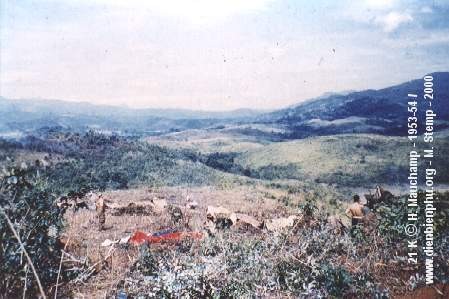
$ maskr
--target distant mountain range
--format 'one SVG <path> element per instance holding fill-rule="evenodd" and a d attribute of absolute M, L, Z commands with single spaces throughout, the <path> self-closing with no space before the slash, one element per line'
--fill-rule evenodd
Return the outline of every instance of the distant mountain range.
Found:
<path fill-rule="evenodd" d="M 290 130 L 292 139 L 315 135 L 323 135 L 358 132 L 369 133 L 377 133 L 389 135 L 405 135 L 407 131 L 407 117 L 410 116 L 407 111 L 407 107 L 409 99 L 407 95 L 412 92 L 418 95 L 419 121 L 421 131 L 423 129 L 425 120 L 424 113 L 429 106 L 423 98 L 423 79 L 418 79 L 398 85 L 378 90 L 370 90 L 340 94 L 331 94 L 307 101 L 295 106 L 262 115 L 257 118 L 258 122 L 282 125 Z M 436 129 L 449 128 L 449 72 L 432 73 L 434 86 L 434 99 L 432 103 L 432 109 L 437 113 Z"/>
<path fill-rule="evenodd" d="M 309 136 L 359 132 L 364 133 L 377 133 L 389 135 L 405 135 L 408 115 L 407 111 L 408 93 L 417 93 L 420 111 L 419 117 L 421 129 L 424 121 L 423 113 L 425 108 L 423 96 L 423 79 L 418 79 L 398 85 L 378 90 L 368 90 L 355 92 L 331 93 L 282 109 L 271 112 L 243 109 L 227 112 L 209 112 L 178 109 L 134 109 L 122 107 L 98 105 L 82 102 L 78 103 L 55 100 L 32 99 L 12 100 L 0 97 L 0 136 L 12 136 L 47 128 L 58 128 L 62 130 L 76 130 L 81 131 L 92 129 L 103 131 L 112 131 L 124 134 L 154 134 L 172 131 L 226 126 L 230 124 L 245 124 L 260 123 L 286 128 L 286 138 L 301 138 Z M 432 73 L 435 93 L 432 107 L 437 114 L 436 129 L 449 128 L 449 72 Z"/>
<path fill-rule="evenodd" d="M 239 118 L 253 116 L 266 112 L 261 110 L 260 111 L 249 109 L 239 109 L 231 111 L 200 111 L 184 109 L 134 109 L 125 107 L 93 104 L 86 102 L 72 102 L 59 100 L 39 99 L 31 99 L 9 100 L 0 96 L 0 111 L 4 112 L 8 109 L 15 112 L 20 111 L 41 116 L 45 114 L 51 114 L 67 116 L 72 115 L 81 115 L 99 117 L 108 117 L 112 116 L 129 117 L 155 117 L 173 119 L 218 119 Z"/>
<path fill-rule="evenodd" d="M 254 118 L 266 112 L 248 109 L 240 109 L 232 111 L 218 112 L 198 111 L 182 109 L 134 109 L 123 107 L 90 104 L 85 102 L 70 102 L 58 100 L 34 99 L 27 99 L 13 100 L 0 97 L 0 135 L 3 131 L 3 136 L 8 135 L 7 133 L 30 132 L 44 128 L 56 128 L 82 131 L 90 129 L 123 133 L 150 133 L 206 127 L 228 123 L 233 123 Z"/>

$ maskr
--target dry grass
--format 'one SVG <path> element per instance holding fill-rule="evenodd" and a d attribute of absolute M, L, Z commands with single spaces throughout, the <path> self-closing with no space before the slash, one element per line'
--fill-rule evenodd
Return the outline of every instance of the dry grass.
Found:
<path fill-rule="evenodd" d="M 198 150 L 203 153 L 224 152 L 243 152 L 253 150 L 264 146 L 267 142 L 262 142 L 256 138 L 244 135 L 223 131 L 217 131 L 197 130 L 193 129 L 180 132 L 172 133 L 160 136 L 153 136 L 145 139 L 147 142 L 175 149 L 183 148 L 188 149 Z"/>
<path fill-rule="evenodd" d="M 103 193 L 104 197 L 114 205 L 126 205 L 130 203 L 143 203 L 148 202 L 152 199 L 166 199 L 169 205 L 176 205 L 182 207 L 183 213 L 186 219 L 183 224 L 174 224 L 168 213 L 139 216 L 131 215 L 113 216 L 108 210 L 106 220 L 106 230 L 98 232 L 96 215 L 93 202 L 90 202 L 91 209 L 87 210 L 81 210 L 75 213 L 68 211 L 65 216 L 66 224 L 65 239 L 70 239 L 67 249 L 69 253 L 79 257 L 87 257 L 91 264 L 101 261 L 108 253 L 109 248 L 100 246 L 102 242 L 107 239 L 116 240 L 129 235 L 138 230 L 150 233 L 174 227 L 185 230 L 203 231 L 206 214 L 207 205 L 224 206 L 232 211 L 250 214 L 261 220 L 282 215 L 294 213 L 272 197 L 283 196 L 283 191 L 268 191 L 262 187 L 246 188 L 242 187 L 228 190 L 222 190 L 211 187 L 201 187 L 191 189 L 171 188 L 163 188 L 155 190 L 142 188 L 138 189 L 114 191 Z M 84 284 L 70 285 L 68 289 L 77 298 L 104 298 L 109 290 L 115 287 L 120 280 L 124 279 L 131 266 L 134 262 L 138 255 L 138 250 L 134 247 L 122 248 L 118 246 L 104 267 Z M 193 211 L 185 207 L 188 200 L 197 202 L 199 207 Z"/>
<path fill-rule="evenodd" d="M 111 296 L 111 291 L 122 289 L 131 294 L 140 294 L 149 292 L 161 284 L 172 288 L 173 294 L 177 294 L 176 287 L 195 289 L 203 277 L 207 277 L 207 283 L 217 290 L 222 286 L 242 288 L 242 292 L 253 293 L 262 298 L 292 298 L 298 295 L 302 288 L 308 288 L 309 296 L 326 294 L 326 290 L 305 286 L 298 286 L 295 279 L 309 283 L 321 278 L 324 272 L 323 265 L 329 264 L 355 277 L 367 274 L 371 276 L 370 281 L 355 282 L 348 291 L 368 295 L 371 288 L 388 287 L 390 296 L 405 295 L 410 274 L 402 262 L 396 260 L 391 248 L 374 232 L 365 234 L 373 239 L 367 244 L 356 241 L 348 234 L 339 236 L 328 226 L 323 227 L 312 221 L 298 226 L 281 234 L 266 231 L 228 230 L 217 232 L 214 237 L 194 242 L 185 249 L 180 249 L 183 245 L 173 247 L 167 244 L 150 246 L 159 266 L 157 277 L 145 276 L 134 267 L 140 255 L 139 248 L 129 245 L 116 245 L 114 251 L 97 273 L 84 282 L 61 287 L 69 296 L 77 298 L 103 298 Z M 94 210 L 82 210 L 76 213 L 69 211 L 66 215 L 67 226 L 65 236 L 70 239 L 67 249 L 72 255 L 88 258 L 91 264 L 101 261 L 108 255 L 110 248 L 99 245 L 106 239 L 116 240 L 129 235 L 136 230 L 151 233 L 169 228 L 191 231 L 204 231 L 207 205 L 222 206 L 234 212 L 246 213 L 261 220 L 294 214 L 295 210 L 277 200 L 287 195 L 286 191 L 270 189 L 261 186 L 251 187 L 246 186 L 225 190 L 211 187 L 183 188 L 134 189 L 106 192 L 103 196 L 115 205 L 126 205 L 130 203 L 148 203 L 152 199 L 166 199 L 168 204 L 181 207 L 186 220 L 176 225 L 167 212 L 141 216 L 128 215 L 114 216 L 108 211 L 106 219 L 107 230 L 99 232 Z M 197 202 L 199 206 L 194 210 L 186 209 L 188 200 Z M 287 275 L 288 282 L 281 283 L 278 276 Z M 301 196 L 288 194 L 298 201 L 302 200 Z M 238 290 L 232 290 L 233 294 L 246 295 Z M 330 273 L 326 280 L 334 277 Z"/>

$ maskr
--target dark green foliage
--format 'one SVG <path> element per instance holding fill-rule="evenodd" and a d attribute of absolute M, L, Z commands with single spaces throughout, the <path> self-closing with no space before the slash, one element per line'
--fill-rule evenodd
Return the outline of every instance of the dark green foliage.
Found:
<path fill-rule="evenodd" d="M 306 101 L 298 105 L 269 113 L 259 117 L 266 123 L 275 123 L 282 124 L 292 131 L 284 137 L 295 139 L 304 138 L 309 136 L 332 135 L 346 133 L 378 133 L 402 136 L 406 134 L 407 115 L 404 111 L 403 95 L 413 92 L 421 96 L 423 82 L 421 78 L 398 85 L 378 90 L 370 90 L 340 94 L 334 94 Z M 449 73 L 442 72 L 432 74 L 434 78 L 434 85 L 440 99 L 447 99 L 449 95 L 449 89 L 447 84 Z M 448 128 L 447 121 L 449 117 L 448 101 L 443 100 L 434 102 L 432 109 L 439 112 L 439 118 L 441 122 L 435 128 Z M 332 123 L 325 125 L 310 125 L 310 121 L 316 119 L 330 121 L 348 118 L 359 117 L 363 119 L 355 123 Z M 425 119 L 422 114 L 423 108 L 419 114 L 419 127 L 423 128 Z"/>
<path fill-rule="evenodd" d="M 234 173 L 242 173 L 243 171 L 242 167 L 238 165 L 234 162 L 234 160 L 238 155 L 238 153 L 231 152 L 229 153 L 220 153 L 216 152 L 208 155 L 203 159 L 204 164 L 208 166 L 222 171 Z"/>
<path fill-rule="evenodd" d="M 45 183 L 35 167 L 27 168 L 15 168 L 7 169 L 0 182 L 0 204 L 5 214 L 10 218 L 34 264 L 42 283 L 46 287 L 55 284 L 58 272 L 59 260 L 61 255 L 59 243 L 57 238 L 62 225 L 59 208 L 53 204 L 55 196 L 49 192 Z M 27 295 L 33 297 L 36 292 L 36 282 L 17 240 L 8 226 L 4 215 L 0 212 L 0 293 L 10 297 L 15 297 L 23 291 L 26 275 Z"/>
<path fill-rule="evenodd" d="M 234 282 L 224 285 L 217 295 L 219 295 L 217 297 L 221 299 L 234 298 L 245 298 L 250 296 L 250 292 L 248 290 L 248 286 L 243 283 L 244 282 L 238 281 L 232 281 Z"/>
<path fill-rule="evenodd" d="M 66 134 L 62 136 L 53 136 L 44 142 L 43 140 L 35 141 L 43 146 L 43 151 L 49 153 L 56 153 L 63 156 L 63 160 L 44 172 L 48 181 L 55 189 L 62 188 L 66 192 L 80 189 L 91 190 L 124 189 L 134 185 L 139 185 L 143 183 L 155 186 L 162 185 L 180 185 L 185 184 L 198 185 L 207 184 L 217 179 L 218 173 L 212 169 L 198 162 L 199 155 L 189 150 L 174 150 L 123 137 L 113 136 L 107 136 L 93 132 L 89 132 L 84 135 L 74 134 Z"/>
<path fill-rule="evenodd" d="M 403 196 L 383 203 L 378 204 L 375 208 L 378 216 L 379 222 L 378 228 L 380 233 L 389 240 L 393 242 L 399 241 L 404 238 L 404 226 L 408 223 L 407 218 L 407 197 Z M 434 223 L 434 231 L 437 235 L 449 231 L 449 222 L 448 218 L 449 212 L 449 192 L 443 193 L 434 192 L 434 205 L 436 209 L 436 213 L 433 219 Z M 418 223 L 425 223 L 423 206 L 419 204 L 416 211 L 418 215 Z M 422 203 L 425 199 L 425 193 L 422 191 L 418 191 L 418 202 Z"/>
<path fill-rule="evenodd" d="M 437 234 L 441 232 L 448 231 L 449 231 L 449 192 L 447 191 L 443 193 L 436 192 L 438 193 L 435 193 L 435 206 L 437 210 L 436 211 L 436 217 L 434 217 L 434 223 L 435 231 Z"/>
<path fill-rule="evenodd" d="M 390 201 L 378 204 L 376 211 L 379 221 L 377 229 L 379 234 L 381 235 L 390 247 L 400 249 L 405 248 L 407 237 L 404 230 L 407 220 L 407 197 L 401 197 Z M 445 193 L 435 193 L 435 198 L 434 205 L 438 211 L 433 219 L 434 223 L 434 250 L 435 254 L 434 259 L 435 270 L 434 274 L 437 279 L 442 282 L 447 282 L 449 275 L 449 264 L 445 258 L 449 247 L 449 227 L 448 223 L 449 207 L 449 197 L 447 192 Z M 422 208 L 417 208 L 418 219 L 417 223 L 424 223 L 424 212 Z M 423 202 L 425 195 L 421 190 L 418 194 L 418 202 Z M 418 235 L 419 242 L 424 242 L 424 235 L 421 230 Z M 424 258 L 425 254 L 422 250 L 422 247 L 418 245 L 419 256 Z M 370 241 L 364 238 L 366 242 Z"/>
<path fill-rule="evenodd" d="M 404 228 L 407 222 L 407 205 L 406 198 L 402 197 L 388 204 L 382 203 L 376 207 L 376 213 L 378 214 L 379 222 L 378 229 L 380 233 L 389 241 L 394 242 L 404 238 Z"/>
<path fill-rule="evenodd" d="M 201 157 L 200 159 L 204 164 L 218 170 L 230 173 L 238 174 L 258 179 L 270 180 L 285 179 L 301 179 L 303 175 L 298 175 L 298 166 L 293 164 L 283 165 L 274 165 L 272 164 L 255 169 L 247 168 L 243 168 L 236 160 L 240 153 L 232 152 L 217 152 Z"/>
<path fill-rule="evenodd" d="M 137 270 L 141 272 L 143 275 L 148 276 L 156 275 L 158 270 L 157 260 L 154 257 L 148 245 L 146 244 L 145 244 L 140 247 L 140 252 L 139 259 L 137 262 Z"/>
<path fill-rule="evenodd" d="M 323 264 L 321 268 L 319 279 L 320 284 L 321 283 L 331 296 L 336 296 L 334 297 L 340 298 L 348 291 L 353 282 L 353 278 L 347 270 L 341 267 L 337 267 L 327 264 Z"/>
<path fill-rule="evenodd" d="M 316 197 L 310 197 L 310 196 L 300 203 L 299 208 L 301 212 L 305 215 L 310 217 L 314 216 L 314 215 L 318 208 L 317 209 L 316 201 Z"/>
<path fill-rule="evenodd" d="M 390 165 L 382 165 L 370 166 L 371 168 L 366 168 L 365 172 L 355 175 L 352 173 L 346 173 L 342 171 L 336 171 L 332 173 L 323 174 L 314 181 L 317 183 L 323 183 L 332 184 L 337 183 L 343 186 L 352 187 L 369 186 L 374 180 L 376 183 L 389 184 L 399 184 L 406 181 L 408 171 L 406 167 L 392 164 Z M 365 165 L 365 159 L 362 164 L 360 165 Z"/>
<path fill-rule="evenodd" d="M 283 289 L 293 291 L 298 290 L 302 290 L 304 286 L 314 281 L 311 271 L 312 272 L 309 266 L 305 264 L 300 263 L 296 263 L 289 261 L 283 260 L 275 266 L 276 276 L 277 274 L 279 286 Z"/>

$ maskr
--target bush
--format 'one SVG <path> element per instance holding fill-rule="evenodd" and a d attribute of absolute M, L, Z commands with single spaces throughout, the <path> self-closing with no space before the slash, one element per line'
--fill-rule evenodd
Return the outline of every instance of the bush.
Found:
<path fill-rule="evenodd" d="M 8 298 L 22 295 L 23 289 L 27 288 L 27 294 L 33 297 L 38 291 L 36 281 L 27 262 L 18 242 L 8 224 L 5 215 L 11 220 L 27 251 L 36 269 L 44 288 L 54 285 L 57 279 L 61 249 L 58 239 L 58 234 L 62 226 L 60 211 L 53 203 L 55 196 L 49 193 L 44 182 L 39 174 L 38 169 L 21 167 L 23 168 L 11 168 L 4 170 L 4 174 L 0 179 L 0 205 L 2 209 L 0 216 L 0 238 L 1 242 L 0 253 L 0 294 L 4 294 Z"/>
<path fill-rule="evenodd" d="M 343 296 L 350 288 L 353 282 L 352 276 L 350 274 L 347 270 L 341 267 L 336 267 L 328 264 L 324 264 L 321 268 L 319 280 L 320 282 L 331 296 L 334 296 L 339 298 Z"/>
<path fill-rule="evenodd" d="M 353 242 L 350 236 L 340 236 L 323 227 L 305 228 L 297 233 L 273 235 L 269 237 L 245 234 L 237 235 L 235 233 L 223 231 L 194 246 L 195 250 L 184 252 L 179 249 L 172 251 L 165 250 L 161 251 L 152 250 L 150 260 L 146 247 L 138 265 L 130 274 L 130 279 L 118 287 L 130 296 L 137 297 L 143 294 L 149 294 L 161 298 L 245 298 L 260 297 L 265 298 L 276 297 L 281 294 L 286 297 L 330 298 L 371 298 L 380 293 L 370 271 L 365 268 L 355 270 L 340 261 L 342 256 L 351 264 L 360 260 L 360 254 L 368 245 Z M 371 268 L 381 257 L 377 255 L 366 259 Z M 151 268 L 156 264 L 158 268 Z"/>
<path fill-rule="evenodd" d="M 238 153 L 231 152 L 229 153 L 222 153 L 216 152 L 206 156 L 202 159 L 205 165 L 221 171 L 240 174 L 244 172 L 243 168 L 239 165 L 235 163 L 235 159 L 238 155 Z"/>
<path fill-rule="evenodd" d="M 314 197 L 308 196 L 304 201 L 299 204 L 299 208 L 302 213 L 307 216 L 310 217 L 314 216 L 315 213 L 318 209 L 316 203 L 316 197 Z"/>
<path fill-rule="evenodd" d="M 158 268 L 157 262 L 149 248 L 150 247 L 146 244 L 145 244 L 140 247 L 140 252 L 139 259 L 137 263 L 137 268 L 143 275 L 148 276 L 153 276 L 157 274 Z"/>

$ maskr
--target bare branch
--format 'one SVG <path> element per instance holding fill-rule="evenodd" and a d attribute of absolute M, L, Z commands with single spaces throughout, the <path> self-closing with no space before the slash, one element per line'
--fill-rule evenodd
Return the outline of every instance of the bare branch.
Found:
<path fill-rule="evenodd" d="M 23 253 L 24 253 L 30 266 L 35 277 L 42 297 L 45 299 L 47 298 L 46 296 L 39 277 L 32 261 L 23 244 L 16 230 L 15 229 L 13 224 L 8 216 L 2 207 L 0 207 L 0 210 L 4 216 L 7 221 L 7 223 L 9 227 L 13 233 L 19 244 Z"/>

